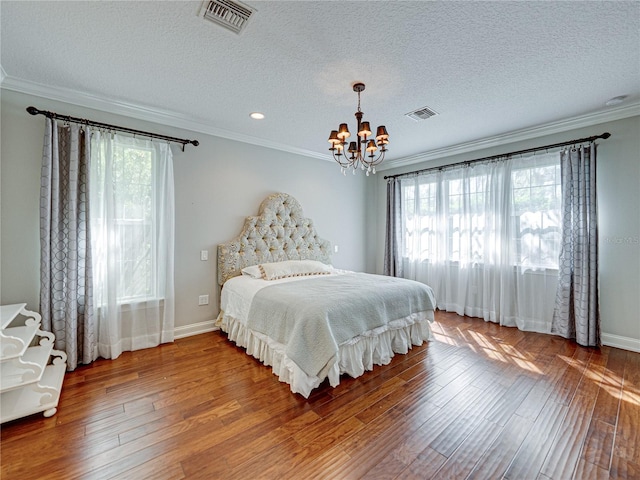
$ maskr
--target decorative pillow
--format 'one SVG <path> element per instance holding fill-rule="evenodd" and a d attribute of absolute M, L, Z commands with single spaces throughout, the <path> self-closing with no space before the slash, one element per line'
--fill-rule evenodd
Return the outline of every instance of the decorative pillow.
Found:
<path fill-rule="evenodd" d="M 258 279 L 262 278 L 262 273 L 258 265 L 254 265 L 252 266 L 246 267 L 241 270 L 242 274 L 254 278 Z"/>
<path fill-rule="evenodd" d="M 314 275 L 329 274 L 334 271 L 332 266 L 313 260 L 290 260 L 286 261 L 258 264 L 261 273 L 261 277 L 265 280 L 274 280 L 288 277 Z"/>

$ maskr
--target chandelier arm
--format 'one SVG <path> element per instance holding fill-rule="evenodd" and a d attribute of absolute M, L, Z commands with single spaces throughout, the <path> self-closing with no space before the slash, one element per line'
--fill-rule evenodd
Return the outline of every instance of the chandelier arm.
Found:
<path fill-rule="evenodd" d="M 380 152 L 377 159 L 371 163 L 371 166 L 375 166 L 381 164 L 384 159 L 386 151 L 386 150 Z"/>
<path fill-rule="evenodd" d="M 343 168 L 348 168 L 349 164 L 348 158 L 345 157 L 346 163 L 343 163 L 340 159 L 340 157 L 336 155 L 336 154 L 333 150 L 332 154 L 335 161 Z"/>
<path fill-rule="evenodd" d="M 363 162 L 363 163 L 369 167 L 374 167 L 380 164 L 384 159 L 386 151 L 386 149 L 384 150 L 380 150 L 380 151 L 377 156 L 378 157 L 371 158 L 373 157 L 367 157 L 372 159 L 371 160 L 367 160 Z"/>
<path fill-rule="evenodd" d="M 356 169 L 359 167 L 360 161 L 359 155 L 355 154 L 352 156 L 354 157 L 349 159 L 350 166 Z"/>

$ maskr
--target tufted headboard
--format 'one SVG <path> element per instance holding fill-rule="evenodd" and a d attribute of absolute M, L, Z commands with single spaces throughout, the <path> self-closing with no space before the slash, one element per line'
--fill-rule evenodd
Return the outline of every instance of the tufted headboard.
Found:
<path fill-rule="evenodd" d="M 241 274 L 241 269 L 251 265 L 288 260 L 316 260 L 327 264 L 331 264 L 331 243 L 317 236 L 312 220 L 304 217 L 301 206 L 295 198 L 285 193 L 276 193 L 268 196 L 260 205 L 258 216 L 247 217 L 240 235 L 229 242 L 217 245 L 218 284 L 222 285 L 229 279 Z"/>

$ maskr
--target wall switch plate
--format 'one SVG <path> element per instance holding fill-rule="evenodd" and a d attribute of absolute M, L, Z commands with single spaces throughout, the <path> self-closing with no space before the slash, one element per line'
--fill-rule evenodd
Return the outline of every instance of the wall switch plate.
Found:
<path fill-rule="evenodd" d="M 339 247 L 338 245 L 334 245 L 334 253 L 338 253 L 339 251 Z"/>
<path fill-rule="evenodd" d="M 208 250 L 201 250 L 200 255 L 201 262 L 202 261 L 207 261 L 208 259 Z"/>
<path fill-rule="evenodd" d="M 208 305 L 209 303 L 209 295 L 200 295 L 198 301 L 198 305 Z"/>

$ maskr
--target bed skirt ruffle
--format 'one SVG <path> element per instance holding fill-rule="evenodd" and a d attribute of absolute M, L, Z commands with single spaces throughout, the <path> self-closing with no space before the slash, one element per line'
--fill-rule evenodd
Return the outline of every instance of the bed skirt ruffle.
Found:
<path fill-rule="evenodd" d="M 432 311 L 414 313 L 406 318 L 395 320 L 384 326 L 368 331 L 357 337 L 353 338 L 339 346 L 338 357 L 326 375 L 332 388 L 340 384 L 340 374 L 346 374 L 354 378 L 361 376 L 364 372 L 372 370 L 374 365 L 387 365 L 395 354 L 407 354 L 414 344 L 418 346 L 431 339 L 431 329 L 429 323 L 435 319 Z M 270 367 L 279 380 L 290 385 L 291 391 L 308 398 L 312 390 L 318 387 L 324 379 L 316 376 L 310 376 L 300 369 L 286 354 L 284 345 L 258 332 L 253 331 L 235 318 L 220 312 L 215 324 L 227 334 L 229 339 L 239 346 L 245 348 L 246 352 Z"/>

